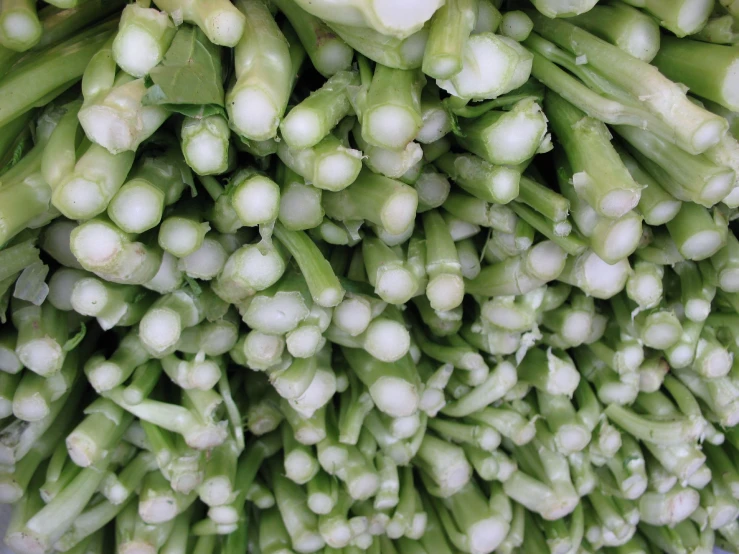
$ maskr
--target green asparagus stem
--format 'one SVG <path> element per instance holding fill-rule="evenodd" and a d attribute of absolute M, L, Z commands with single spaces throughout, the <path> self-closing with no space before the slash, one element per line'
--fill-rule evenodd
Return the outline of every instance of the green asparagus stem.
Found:
<path fill-rule="evenodd" d="M 237 4 L 244 23 L 244 31 L 235 47 L 235 68 L 236 82 L 227 94 L 226 101 L 230 124 L 235 131 L 248 140 L 263 141 L 274 137 L 287 105 L 293 71 L 288 44 L 275 22 L 266 5 L 259 0 L 243 0 Z"/>

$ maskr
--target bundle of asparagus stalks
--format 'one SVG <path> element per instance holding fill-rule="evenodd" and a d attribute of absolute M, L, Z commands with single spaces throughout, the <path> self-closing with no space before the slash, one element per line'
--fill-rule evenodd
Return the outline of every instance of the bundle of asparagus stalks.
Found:
<path fill-rule="evenodd" d="M 739 4 L 731 0 L 400 0 L 47 0 L 0 1 L 0 502 L 15 505 L 4 542 L 17 554 L 291 554 L 472 554 L 503 553 L 710 554 L 716 547 L 739 552 L 739 248 L 734 221 L 739 215 Z"/>

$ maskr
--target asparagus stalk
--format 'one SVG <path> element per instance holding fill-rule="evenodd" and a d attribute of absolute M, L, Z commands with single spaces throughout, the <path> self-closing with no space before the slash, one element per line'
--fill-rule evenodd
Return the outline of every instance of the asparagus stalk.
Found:
<path fill-rule="evenodd" d="M 330 23 L 336 23 L 358 27 L 368 27 L 379 33 L 400 38 L 404 38 L 421 29 L 442 4 L 436 0 L 429 2 L 414 1 L 398 10 L 394 7 L 375 0 L 352 0 L 343 2 L 338 5 L 327 1 L 311 2 L 304 0 L 295 0 L 301 7 L 315 16 Z"/>
<path fill-rule="evenodd" d="M 292 73 L 298 69 L 292 67 L 288 43 L 277 26 L 267 6 L 259 0 L 240 0 L 237 5 L 243 26 L 243 34 L 239 33 L 238 44 L 234 43 L 235 49 L 235 83 L 227 93 L 226 102 L 230 123 L 236 132 L 248 140 L 263 141 L 274 137 L 286 108 L 292 84 Z M 233 8 L 229 2 L 229 9 Z"/>
<path fill-rule="evenodd" d="M 22 52 L 34 47 L 41 39 L 43 28 L 36 11 L 35 3 L 25 0 L 18 1 L 4 2 L 0 14 L 0 43 L 3 47 Z"/>
<path fill-rule="evenodd" d="M 395 364 L 381 362 L 373 358 L 363 350 L 346 348 L 342 348 L 343 353 L 352 369 L 368 389 L 377 408 L 393 417 L 402 417 L 411 415 L 417 410 L 419 401 L 418 378 L 415 368 L 407 358 Z"/>
<path fill-rule="evenodd" d="M 533 3 L 537 10 L 549 18 L 562 17 L 570 17 L 587 12 L 595 6 L 595 3 L 590 0 L 564 1 L 559 2 L 551 0 L 539 0 Z"/>
<path fill-rule="evenodd" d="M 596 36 L 617 46 L 622 50 L 636 58 L 648 63 L 653 60 L 661 46 L 658 22 L 637 9 L 621 2 L 608 2 L 610 3 L 596 5 L 590 11 L 581 14 L 572 19 L 573 22 Z"/>
<path fill-rule="evenodd" d="M 230 47 L 235 47 L 246 30 L 245 16 L 229 2 L 221 0 L 210 0 L 205 4 L 188 0 L 156 0 L 156 5 L 171 16 L 194 24 L 201 28 L 211 42 L 215 44 Z"/>
<path fill-rule="evenodd" d="M 399 38 L 379 32 L 368 27 L 361 27 L 333 22 L 328 26 L 345 42 L 358 53 L 374 61 L 387 67 L 406 70 L 420 68 L 429 34 L 425 27 L 404 38 Z"/>
<path fill-rule="evenodd" d="M 490 111 L 478 118 L 460 123 L 460 129 L 463 135 L 457 140 L 468 150 L 480 156 L 490 163 L 505 165 L 515 165 L 521 163 L 530 158 L 536 153 L 546 136 L 546 119 L 539 106 L 533 99 L 524 99 L 515 104 L 508 112 Z M 516 143 L 509 143 L 503 137 L 513 132 L 517 137 Z"/>
<path fill-rule="evenodd" d="M 320 88 L 299 104 L 291 109 L 280 125 L 282 137 L 291 149 L 298 150 L 315 146 L 338 124 L 341 119 L 350 113 L 351 107 L 347 90 L 359 84 L 359 77 L 357 73 L 352 71 L 340 71 L 329 78 Z"/>
<path fill-rule="evenodd" d="M 123 231 L 136 234 L 144 232 L 159 225 L 165 206 L 174 204 L 181 196 L 187 183 L 193 183 L 190 169 L 184 164 L 181 156 L 172 148 L 168 148 L 162 155 L 146 155 L 136 165 L 129 175 L 126 181 L 111 199 L 107 209 L 108 216 Z"/>
<path fill-rule="evenodd" d="M 535 30 L 545 38 L 554 42 L 576 55 L 586 55 L 590 66 L 634 98 L 643 99 L 644 107 L 672 130 L 676 144 L 693 154 L 697 154 L 716 144 L 727 127 L 726 122 L 716 119 L 713 114 L 691 103 L 679 86 L 660 74 L 657 69 L 629 55 L 618 48 L 571 24 L 560 20 L 552 20 L 537 14 L 531 13 L 535 26 Z M 667 96 L 671 97 L 667 103 L 662 100 Z"/>
<path fill-rule="evenodd" d="M 115 22 L 107 22 L 98 25 L 66 41 L 46 49 L 33 57 L 29 63 L 20 65 L 5 75 L 0 90 L 0 95 L 4 99 L 2 109 L 0 109 L 0 125 L 5 125 L 30 109 L 41 100 L 45 100 L 48 95 L 56 96 L 61 92 L 60 87 L 70 85 L 80 79 L 88 63 L 93 56 L 109 38 Z M 23 90 L 23 95 L 17 92 Z"/>
<path fill-rule="evenodd" d="M 21 300 L 13 299 L 12 310 L 12 321 L 18 331 L 18 335 L 15 351 L 21 363 L 30 370 L 42 376 L 49 376 L 61 370 L 66 356 L 65 346 L 69 333 L 66 315 L 47 303 L 37 306 Z"/>
<path fill-rule="evenodd" d="M 398 181 L 381 176 L 364 169 L 350 187 L 338 192 L 324 192 L 322 199 L 326 215 L 340 221 L 347 221 L 364 219 L 376 225 L 380 226 L 389 233 L 398 234 L 404 233 L 412 227 L 418 201 L 416 192 L 413 188 Z"/>
<path fill-rule="evenodd" d="M 467 100 L 481 100 L 494 98 L 522 86 L 530 75 L 533 56 L 513 39 L 488 32 L 472 35 L 467 42 L 462 53 L 462 70 L 450 78 L 437 83 L 440 88 L 457 97 Z M 495 68 L 495 71 L 482 70 L 485 67 Z"/>
<path fill-rule="evenodd" d="M 494 166 L 475 156 L 468 154 L 457 154 L 447 153 L 438 158 L 435 163 L 438 167 L 467 192 L 485 201 L 500 204 L 507 204 L 518 196 L 519 190 L 520 172 L 508 167 Z"/>
<path fill-rule="evenodd" d="M 221 115 L 217 114 L 199 118 L 184 118 L 180 132 L 182 152 L 187 163 L 198 175 L 209 175 L 225 173 L 232 164 L 231 151 L 229 146 L 230 134 L 227 120 Z"/>
<path fill-rule="evenodd" d="M 709 2 L 702 1 L 695 4 L 689 4 L 682 2 L 672 5 L 667 5 L 657 1 L 645 0 L 629 0 L 627 3 L 639 8 L 643 8 L 649 13 L 654 16 L 659 20 L 661 25 L 674 33 L 680 37 L 694 33 L 700 30 L 706 22 L 711 12 L 713 5 Z"/>
<path fill-rule="evenodd" d="M 96 218 L 76 227 L 71 233 L 70 247 L 75 257 L 83 267 L 110 281 L 127 284 L 143 284 L 155 277 L 162 262 L 162 254 L 160 250 L 143 243 L 134 241 L 132 236 L 122 231 L 110 222 L 102 218 Z"/>
<path fill-rule="evenodd" d="M 637 205 L 640 197 L 640 189 L 626 169 L 610 143 L 608 131 L 602 123 L 585 117 L 583 113 L 556 94 L 549 94 L 545 106 L 553 128 L 565 151 L 573 171 L 573 185 L 578 194 L 602 216 L 612 218 L 620 218 Z"/>
<path fill-rule="evenodd" d="M 533 29 L 533 23 L 529 17 L 523 12 L 517 10 L 507 12 L 504 14 L 499 27 L 500 34 L 509 37 L 518 42 L 522 42 L 526 40 Z"/>
<path fill-rule="evenodd" d="M 466 0 L 459 1 L 455 1 L 446 3 L 437 10 L 432 19 L 429 37 L 424 54 L 422 68 L 424 73 L 436 79 L 449 79 L 461 71 L 463 63 L 462 59 L 464 46 L 475 25 L 477 15 L 474 3 Z"/>
<path fill-rule="evenodd" d="M 135 77 L 143 77 L 162 60 L 175 34 L 175 27 L 168 15 L 155 9 L 137 5 L 127 5 L 121 15 L 118 32 L 112 46 L 114 59 L 123 70 Z"/>

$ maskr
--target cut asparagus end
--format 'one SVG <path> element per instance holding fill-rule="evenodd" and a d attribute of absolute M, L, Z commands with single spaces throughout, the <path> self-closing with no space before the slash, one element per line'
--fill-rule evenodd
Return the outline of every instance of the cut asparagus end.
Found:
<path fill-rule="evenodd" d="M 91 278 L 80 280 L 75 286 L 71 299 L 73 308 L 80 314 L 95 317 L 104 309 L 108 300 L 108 291 L 104 284 L 97 279 Z"/>
<path fill-rule="evenodd" d="M 22 552 L 28 554 L 43 554 L 47 552 L 47 548 L 43 540 L 39 537 L 34 536 L 24 530 L 7 534 L 5 540 L 6 544 L 15 552 Z"/>
<path fill-rule="evenodd" d="M 235 8 L 228 10 L 224 9 L 211 11 L 204 19 L 202 27 L 208 37 L 212 42 L 221 46 L 231 47 L 235 47 L 243 35 L 245 26 L 245 17 Z"/>
<path fill-rule="evenodd" d="M 212 426 L 196 429 L 188 433 L 185 437 L 186 443 L 191 447 L 197 450 L 201 450 L 206 451 L 221 445 L 226 439 L 228 435 L 226 427 L 220 426 Z"/>
<path fill-rule="evenodd" d="M 719 277 L 719 287 L 723 290 L 729 292 L 739 292 L 739 268 L 727 268 L 720 272 Z"/>
<path fill-rule="evenodd" d="M 24 421 L 32 422 L 41 420 L 50 413 L 50 409 L 49 405 L 44 398 L 39 395 L 34 395 L 25 398 L 21 401 L 14 399 L 12 403 L 12 408 L 8 411 L 20 419 Z"/>
<path fill-rule="evenodd" d="M 29 369 L 40 375 L 49 375 L 57 371 L 61 368 L 64 353 L 61 345 L 51 338 L 45 337 L 26 342 L 17 351 L 18 356 L 22 364 Z"/>
<path fill-rule="evenodd" d="M 281 336 L 267 334 L 256 331 L 252 331 L 247 336 L 244 342 L 244 352 L 248 364 L 255 369 L 265 369 L 276 364 L 282 355 L 285 347 L 285 341 Z"/>
<path fill-rule="evenodd" d="M 260 224 L 269 223 L 275 220 L 279 212 L 280 196 L 280 190 L 276 183 L 270 179 L 256 174 L 239 184 L 232 195 L 232 204 L 240 220 L 247 226 L 256 226 Z"/>
<path fill-rule="evenodd" d="M 408 187 L 400 190 L 384 205 L 380 214 L 383 228 L 393 234 L 400 235 L 409 229 L 413 224 L 418 203 L 418 198 L 414 189 Z"/>
<path fill-rule="evenodd" d="M 378 31 L 388 34 L 404 37 L 420 29 L 432 16 L 442 3 L 437 0 L 409 0 L 400 4 L 391 0 L 373 0 L 369 3 L 374 17 L 378 18 L 379 26 Z"/>
<path fill-rule="evenodd" d="M 0 345 L 0 370 L 4 371 L 11 374 L 17 374 L 23 367 L 18 356 L 14 350 Z"/>
<path fill-rule="evenodd" d="M 230 115 L 229 119 L 240 134 L 249 139 L 261 141 L 266 140 L 275 136 L 280 119 L 281 113 L 266 93 L 262 90 L 245 88 L 238 91 L 228 104 Z"/>
<path fill-rule="evenodd" d="M 533 2 L 538 11 L 550 18 L 561 17 L 571 17 L 588 11 L 596 5 L 597 0 L 537 0 Z"/>
<path fill-rule="evenodd" d="M 175 345 L 179 339 L 182 331 L 182 323 L 179 314 L 171 310 L 165 308 L 161 309 L 156 308 L 149 311 L 140 322 L 139 332 L 142 343 L 154 353 L 161 353 L 166 351 Z"/>
<path fill-rule="evenodd" d="M 675 218 L 680 210 L 681 204 L 678 200 L 665 200 L 650 209 L 648 217 L 645 214 L 645 220 L 650 225 L 657 226 L 665 224 Z"/>
<path fill-rule="evenodd" d="M 335 151 L 320 157 L 316 162 L 314 177 L 314 186 L 327 190 L 336 191 L 342 190 L 353 183 L 361 170 L 362 165 L 361 156 L 358 151 L 345 148 L 340 148 Z"/>
<path fill-rule="evenodd" d="M 303 325 L 288 334 L 286 338 L 286 346 L 289 353 L 296 358 L 306 358 L 315 355 L 323 343 L 322 331 L 319 327 L 312 325 Z"/>
<path fill-rule="evenodd" d="M 72 246 L 75 257 L 81 260 L 92 269 L 103 268 L 118 256 L 123 248 L 123 244 L 120 236 L 112 229 L 105 224 L 89 223 L 77 229 L 72 238 Z"/>
<path fill-rule="evenodd" d="M 705 321 L 711 311 L 711 302 L 704 299 L 696 298 L 692 298 L 687 301 L 684 306 L 686 317 L 692 321 Z"/>
<path fill-rule="evenodd" d="M 181 259 L 179 266 L 188 276 L 204 280 L 211 280 L 219 274 L 225 265 L 228 256 L 224 248 L 218 240 L 212 238 L 206 237 L 199 248 L 185 257 Z"/>
<path fill-rule="evenodd" d="M 154 227 L 159 223 L 164 207 L 164 198 L 161 192 L 149 186 L 138 186 L 134 179 L 126 184 L 116 195 L 108 206 L 108 215 L 123 231 L 131 233 L 141 233 Z"/>
<path fill-rule="evenodd" d="M 123 374 L 118 364 L 112 363 L 106 361 L 98 364 L 94 367 L 87 371 L 87 377 L 90 383 L 97 392 L 103 392 L 111 389 L 121 383 L 121 379 Z"/>
<path fill-rule="evenodd" d="M 170 496 L 159 496 L 149 499 L 141 500 L 138 507 L 139 515 L 144 522 L 151 524 L 163 523 L 174 519 L 177 514 L 177 506 L 175 500 Z"/>
<path fill-rule="evenodd" d="M 351 66 L 353 55 L 353 51 L 344 43 L 338 40 L 335 40 L 330 42 L 321 44 L 314 60 L 314 64 L 319 71 L 327 75 L 333 75 L 339 71 L 346 70 Z"/>
<path fill-rule="evenodd" d="M 589 253 L 584 261 L 582 268 L 583 272 L 583 279 L 587 287 L 586 292 L 597 298 L 610 298 L 616 294 L 624 288 L 630 267 L 627 260 L 622 260 L 612 265 L 608 264 L 594 253 Z"/>
<path fill-rule="evenodd" d="M 707 229 L 698 232 L 693 235 L 684 242 L 682 244 L 680 249 L 682 254 L 688 259 L 697 261 L 705 259 L 711 256 L 719 250 L 724 245 L 724 235 L 720 230 Z"/>
<path fill-rule="evenodd" d="M 342 330 L 346 332 L 351 336 L 356 336 L 364 332 L 372 320 L 372 308 L 369 302 L 360 297 L 348 296 L 335 308 L 332 317 L 332 323 Z"/>
<path fill-rule="evenodd" d="M 725 168 L 729 171 L 723 171 L 708 179 L 700 192 L 700 200 L 707 205 L 712 205 L 717 203 L 724 199 L 733 188 L 736 178 L 736 176 L 734 172 Z"/>
<path fill-rule="evenodd" d="M 417 133 L 417 119 L 403 107 L 388 105 L 376 107 L 371 113 L 366 115 L 363 131 L 366 140 L 372 144 L 377 144 L 388 148 L 401 149 L 414 139 Z M 381 137 L 380 141 L 373 137 Z"/>
<path fill-rule="evenodd" d="M 87 219 L 102 212 L 106 207 L 107 199 L 101 190 L 99 183 L 79 176 L 75 176 L 63 183 L 57 188 L 57 192 L 54 196 L 54 204 L 57 206 L 62 206 L 64 215 L 71 219 Z"/>
<path fill-rule="evenodd" d="M 569 344 L 577 345 L 583 343 L 583 338 L 588 336 L 592 325 L 592 318 L 590 314 L 585 312 L 573 312 L 568 314 L 560 330 L 562 337 Z"/>
<path fill-rule="evenodd" d="M 639 192 L 626 189 L 615 189 L 604 195 L 601 200 L 599 210 L 605 217 L 617 218 L 622 216 L 637 206 L 640 196 Z M 575 181 L 576 175 L 573 179 Z"/>
<path fill-rule="evenodd" d="M 531 248 L 528 255 L 527 266 L 532 276 L 543 281 L 550 281 L 555 279 L 562 273 L 567 257 L 566 253 L 555 243 L 550 241 L 543 241 Z"/>
<path fill-rule="evenodd" d="M 72 433 L 66 438 L 67 449 L 70 457 L 75 464 L 81 467 L 89 467 L 96 460 L 100 458 L 99 446 L 93 438 L 81 433 Z"/>
<path fill-rule="evenodd" d="M 281 291 L 269 299 L 256 298 L 250 305 L 243 317 L 244 321 L 251 327 L 265 333 L 276 334 L 283 334 L 292 330 L 308 315 L 309 311 L 300 295 Z"/>
<path fill-rule="evenodd" d="M 21 52 L 25 51 L 37 44 L 41 38 L 43 33 L 43 28 L 34 8 L 32 12 L 19 7 L 14 10 L 11 3 L 6 9 L 5 7 L 0 22 L 2 29 L 3 46 Z"/>
<path fill-rule="evenodd" d="M 411 271 L 403 267 L 392 267 L 386 269 L 380 273 L 378 272 L 375 288 L 376 293 L 385 301 L 391 304 L 403 304 L 409 300 L 416 292 L 418 288 L 418 283 L 415 277 Z"/>
<path fill-rule="evenodd" d="M 462 70 L 449 80 L 437 81 L 438 86 L 453 95 L 466 99 L 484 99 L 493 98 L 521 86 L 527 79 L 531 70 L 533 56 L 511 39 L 488 33 L 471 36 L 464 49 Z"/>
<path fill-rule="evenodd" d="M 226 503 L 233 491 L 230 479 L 225 476 L 216 476 L 204 481 L 199 488 L 199 494 L 204 503 L 210 506 L 220 505 Z"/>
<path fill-rule="evenodd" d="M 706 0 L 701 0 L 692 2 L 683 2 L 680 8 L 676 19 L 677 29 L 672 29 L 678 36 L 682 36 L 695 33 L 701 29 L 707 20 L 713 8 L 713 3 Z"/>
<path fill-rule="evenodd" d="M 284 119 L 281 124 L 280 129 L 284 139 L 290 147 L 298 149 L 312 146 L 321 141 L 316 139 L 316 134 L 317 130 L 322 128 L 321 119 L 318 112 L 314 110 L 304 109 L 298 109 L 290 112 Z"/>
<path fill-rule="evenodd" d="M 378 318 L 370 323 L 366 331 L 364 347 L 372 356 L 382 361 L 389 362 L 393 362 L 402 358 L 410 350 L 410 335 L 405 326 L 398 322 L 383 318 Z"/>
<path fill-rule="evenodd" d="M 626 258 L 635 251 L 640 241 L 642 234 L 642 223 L 640 217 L 625 217 L 614 224 L 610 226 L 608 232 L 598 247 L 601 256 L 606 262 L 613 263 Z M 595 243 L 593 247 L 595 250 Z"/>
<path fill-rule="evenodd" d="M 375 404 L 379 410 L 393 417 L 402 417 L 411 415 L 418 409 L 419 397 L 416 387 L 407 381 L 402 379 L 391 377 L 380 377 L 370 388 L 370 392 Z"/>
<path fill-rule="evenodd" d="M 464 282 L 461 275 L 450 274 L 445 273 L 432 278 L 429 282 L 426 289 L 426 294 L 433 309 L 440 311 L 446 311 L 451 310 L 459 306 L 462 302 L 464 295 Z"/>
<path fill-rule="evenodd" d="M 164 55 L 160 43 L 152 34 L 136 26 L 130 25 L 123 27 L 116 37 L 114 45 L 114 56 L 117 64 L 128 73 L 134 76 L 141 77 L 147 75 L 151 69 L 159 63 Z"/>
<path fill-rule="evenodd" d="M 467 530 L 467 535 L 469 542 L 471 552 L 493 552 L 505 538 L 509 529 L 509 525 L 500 518 L 492 517 L 477 522 L 471 525 Z"/>
<path fill-rule="evenodd" d="M 183 154 L 188 164 L 200 175 L 207 175 L 223 173 L 228 167 L 228 142 L 220 139 L 222 138 L 204 130 L 188 138 L 183 150 Z"/>
<path fill-rule="evenodd" d="M 589 431 L 581 425 L 577 424 L 564 424 L 559 428 L 555 437 L 556 444 L 559 451 L 568 454 L 582 451 L 587 446 L 591 439 L 591 435 Z"/>

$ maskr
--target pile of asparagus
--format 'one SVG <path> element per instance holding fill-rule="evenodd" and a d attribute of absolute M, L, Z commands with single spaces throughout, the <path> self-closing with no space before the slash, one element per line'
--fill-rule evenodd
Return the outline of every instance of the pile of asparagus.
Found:
<path fill-rule="evenodd" d="M 739 2 L 728 0 L 521 0 L 281 0 L 47 0 L 2 0 L 0 15 L 0 502 L 15 505 L 4 542 L 18 554 L 226 554 L 263 553 L 389 554 L 514 553 L 710 554 L 716 546 L 739 552 L 739 242 L 731 223 L 739 214 Z"/>

